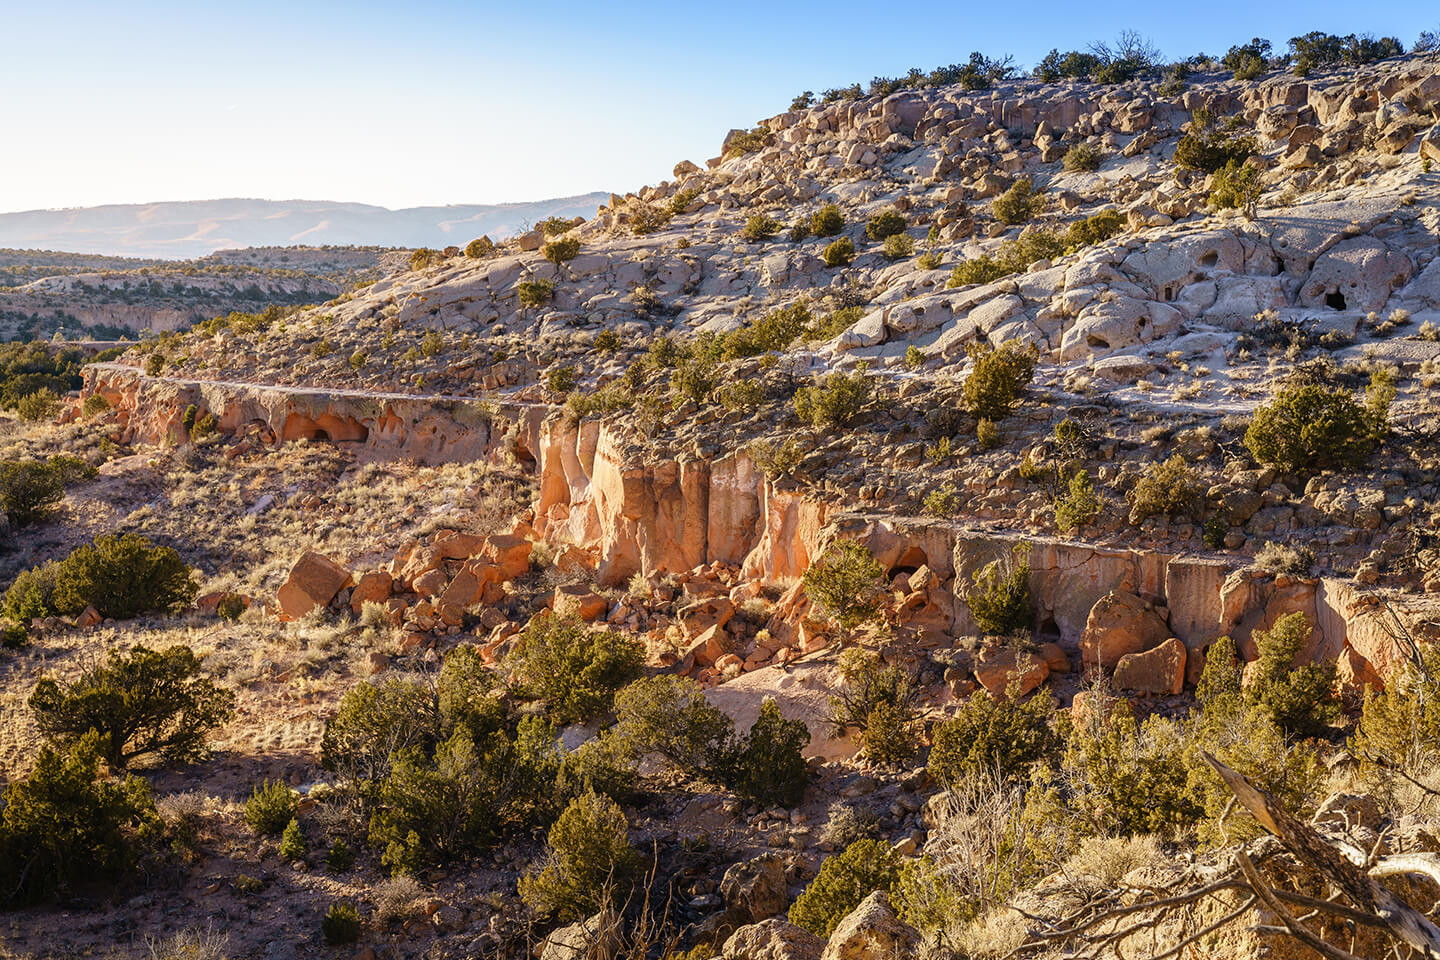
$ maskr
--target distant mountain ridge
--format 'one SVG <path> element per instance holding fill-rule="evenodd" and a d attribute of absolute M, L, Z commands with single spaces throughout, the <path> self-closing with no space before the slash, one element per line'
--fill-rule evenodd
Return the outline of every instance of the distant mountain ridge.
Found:
<path fill-rule="evenodd" d="M 494 239 L 513 235 L 548 217 L 594 216 L 597 205 L 608 200 L 609 193 L 595 192 L 584 195 L 508 204 L 471 204 L 390 209 L 374 205 L 330 201 L 230 199 L 123 204 L 55 210 L 38 210 L 0 214 L 0 247 L 61 250 L 80 253 L 173 258 L 197 258 L 221 249 L 266 246 L 378 245 L 404 247 L 461 245 L 486 233 Z"/>

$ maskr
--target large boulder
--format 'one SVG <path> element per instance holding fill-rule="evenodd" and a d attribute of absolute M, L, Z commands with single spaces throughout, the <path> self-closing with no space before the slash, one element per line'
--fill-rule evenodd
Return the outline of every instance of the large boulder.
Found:
<path fill-rule="evenodd" d="M 598 913 L 582 922 L 574 923 L 553 931 L 535 948 L 539 960 L 611 960 L 619 950 L 619 935 L 620 923 L 616 917 Z"/>
<path fill-rule="evenodd" d="M 1152 649 L 1122 656 L 1116 665 L 1114 678 L 1117 688 L 1131 692 L 1174 695 L 1182 692 L 1186 675 L 1187 648 L 1183 642 L 1176 638 L 1170 638 Z"/>
<path fill-rule="evenodd" d="M 1016 698 L 1022 697 L 1036 688 L 1048 678 L 1050 670 L 1046 659 L 1033 653 L 1017 651 L 1011 648 L 994 645 L 982 649 L 976 659 L 973 667 L 977 682 L 993 696 L 998 697 L 1012 696 Z"/>
<path fill-rule="evenodd" d="M 749 860 L 735 863 L 726 870 L 720 886 L 720 891 L 732 920 L 738 924 L 751 924 L 770 918 L 784 911 L 789 901 L 787 890 L 784 859 L 780 853 L 771 851 Z"/>
<path fill-rule="evenodd" d="M 1124 656 L 1149 650 L 1169 638 L 1170 632 L 1165 619 L 1147 602 L 1130 591 L 1111 591 L 1098 600 L 1090 611 L 1080 642 L 1083 663 L 1086 669 L 1098 666 L 1112 669 Z"/>
<path fill-rule="evenodd" d="M 914 955 L 921 940 L 919 932 L 899 919 L 892 908 L 885 892 L 877 891 L 868 896 L 856 909 L 840 921 L 821 954 L 821 960 L 897 960 Z"/>
<path fill-rule="evenodd" d="M 823 939 L 804 929 L 781 919 L 771 919 L 739 928 L 726 940 L 721 955 L 724 960 L 818 960 L 826 945 Z"/>
<path fill-rule="evenodd" d="M 1409 281 L 1414 272 L 1414 265 L 1404 253 L 1392 249 L 1382 241 L 1366 235 L 1341 242 L 1319 257 L 1298 297 L 1299 305 L 1308 308 L 1329 307 L 1354 311 L 1381 310 L 1394 291 Z"/>
<path fill-rule="evenodd" d="M 322 554 L 308 551 L 297 560 L 288 577 L 277 593 L 277 600 L 282 619 L 297 619 L 307 615 L 317 608 L 329 604 L 341 590 L 350 585 L 352 578 L 351 571 Z"/>

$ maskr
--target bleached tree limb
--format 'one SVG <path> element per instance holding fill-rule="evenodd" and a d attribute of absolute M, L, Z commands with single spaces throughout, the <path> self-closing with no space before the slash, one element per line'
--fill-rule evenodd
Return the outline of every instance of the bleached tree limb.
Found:
<path fill-rule="evenodd" d="M 1299 821 L 1287 812 L 1275 797 L 1255 787 L 1242 775 L 1208 753 L 1204 757 L 1247 811 L 1264 827 L 1279 838 L 1289 852 L 1303 864 L 1317 871 L 1342 892 L 1359 911 L 1375 915 L 1390 935 L 1419 952 L 1423 957 L 1440 959 L 1440 929 L 1422 913 L 1401 900 L 1365 870 L 1368 854 L 1353 847 L 1344 853 L 1311 827 Z M 1249 859 L 1242 850 L 1236 856 L 1243 871 Z M 1361 866 L 1352 862 L 1357 852 L 1362 862 Z M 1297 937 L 1314 947 L 1309 940 L 1297 933 Z"/>

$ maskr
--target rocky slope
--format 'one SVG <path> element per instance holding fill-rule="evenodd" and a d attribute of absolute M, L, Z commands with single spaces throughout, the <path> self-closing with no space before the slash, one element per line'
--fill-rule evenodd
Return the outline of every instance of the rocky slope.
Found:
<path fill-rule="evenodd" d="M 85 388 L 52 436 L 22 437 L 27 452 L 64 439 L 124 451 L 71 500 L 118 503 L 108 524 L 182 539 L 174 514 L 197 524 L 208 602 L 239 594 L 250 607 L 236 628 L 199 609 L 183 627 L 246 696 L 225 759 L 197 776 L 218 791 L 278 773 L 309 789 L 320 733 L 342 694 L 333 677 L 427 676 L 462 644 L 499 665 L 533 615 L 551 608 L 642 641 L 647 671 L 688 677 L 743 731 L 769 696 L 808 728 L 809 787 L 795 809 L 750 809 L 715 789 L 652 769 L 629 822 L 683 892 L 684 939 L 731 957 L 877 958 L 917 952 L 917 936 L 879 891 L 845 913 L 828 939 L 774 918 L 852 834 L 831 828 L 836 800 L 874 816 L 870 832 L 910 864 L 921 850 L 954 868 L 1002 861 L 975 838 L 990 828 L 1065 834 L 1043 873 L 986 924 L 995 940 L 962 955 L 996 957 L 1092 908 L 1238 873 L 1232 841 L 1214 850 L 1157 837 L 1084 836 L 1051 787 L 997 787 L 990 807 L 956 810 L 930 770 L 876 764 L 832 718 L 847 646 L 871 647 L 915 684 L 915 732 L 933 740 L 939 723 L 974 705 L 1038 691 L 1064 729 L 1120 730 L 1119 705 L 1157 720 L 1186 716 L 1218 637 L 1230 636 L 1253 689 L 1261 635 L 1290 613 L 1306 615 L 1291 669 L 1333 661 L 1346 702 L 1401 676 L 1416 643 L 1440 640 L 1440 410 L 1431 394 L 1440 372 L 1440 173 L 1440 60 L 1422 55 L 1300 79 L 1273 71 L 1253 82 L 1193 73 L 1187 85 L 1006 82 L 980 93 L 949 86 L 794 110 L 727 137 L 719 159 L 676 165 L 675 180 L 609 199 L 588 222 L 554 222 L 491 249 L 478 247 L 275 321 L 213 325 L 87 368 Z M 1256 461 L 1243 439 L 1252 415 L 1286 383 L 1320 383 L 1358 396 L 1367 381 L 1395 386 L 1378 450 L 1347 469 L 1285 470 Z M 436 896 L 402 931 L 440 956 L 532 949 L 515 927 L 514 875 L 537 844 L 520 837 L 490 858 L 424 876 Z M 1342 792 L 1321 804 L 1311 827 L 1359 856 L 1433 851 L 1432 821 L 1398 800 Z M 859 542 L 878 565 L 875 620 L 855 633 L 839 629 L 803 579 L 841 541 Z M 1174 165 L 1182 139 L 1208 130 L 1255 138 L 1253 214 L 1209 206 L 1220 179 Z M 976 571 L 1028 549 L 1029 632 L 988 636 L 971 610 Z M 206 820 L 229 859 L 186 904 L 232 921 L 258 913 L 220 880 L 269 853 L 239 826 L 234 804 Z M 1033 347 L 1037 370 L 1013 408 L 980 418 L 964 389 L 984 348 Z M 337 895 L 365 899 L 369 862 L 341 879 L 285 865 L 264 875 L 275 897 L 311 910 Z M 1197 947 L 1196 956 L 1272 956 L 1254 898 L 1224 907 L 1244 923 Z M 154 625 L 90 625 L 41 623 L 44 651 L 71 665 L 95 628 L 108 644 L 144 638 Z M 1215 918 L 1189 909 L 1115 939 L 1159 955 Z M 1326 893 L 1309 864 L 1284 859 L 1272 839 L 1249 846 L 1272 882 Z M 244 945 L 250 956 L 289 957 L 291 927 L 278 909 Z M 538 954 L 559 960 L 604 939 L 583 923 L 551 932 Z M 995 202 L 1027 177 L 1042 199 L 1019 224 Z M 1362 782 L 1331 728 L 1324 784 Z M 823 238 L 787 233 L 830 203 L 845 223 Z M 896 213 L 913 248 L 872 238 L 869 220 Z M 853 392 L 842 416 L 803 415 L 837 385 Z M 3 702 L 12 739 L 35 738 L 18 696 Z M 1075 497 L 1074 475 L 1093 481 L 1094 500 L 1078 520 L 1063 514 Z M 1077 146 L 1100 155 L 1096 170 L 1065 169 Z M 260 527 L 265 559 L 233 544 Z M 66 517 L 67 529 L 88 530 L 92 506 Z M 404 499 L 372 490 L 404 476 Z M 368 930 L 399 937 L 375 908 Z M 1363 954 L 1371 941 L 1326 930 Z M 1030 849 L 1006 833 L 996 849 Z"/>
<path fill-rule="evenodd" d="M 330 300 L 348 288 L 405 266 L 410 251 L 376 247 L 274 247 L 221 251 L 193 261 L 148 260 L 36 250 L 0 251 L 0 337 L 49 339 L 56 331 L 74 337 L 84 334 L 109 338 L 186 329 L 193 323 L 235 311 L 256 313 L 271 305 L 289 306 Z"/>

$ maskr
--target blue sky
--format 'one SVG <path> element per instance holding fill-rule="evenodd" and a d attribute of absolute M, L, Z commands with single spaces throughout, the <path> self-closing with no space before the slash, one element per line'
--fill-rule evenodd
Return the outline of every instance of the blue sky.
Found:
<path fill-rule="evenodd" d="M 624 191 L 668 177 L 675 161 L 714 156 L 725 131 L 784 110 L 794 94 L 964 60 L 972 50 L 1012 55 L 1027 68 L 1052 47 L 1079 48 L 1133 27 L 1172 57 L 1218 52 L 1258 34 L 1277 44 L 1308 30 L 1398 36 L 1408 47 L 1422 29 L 1440 29 L 1440 7 L 1426 0 L 1371 4 L 1331 2 L 1163 4 L 1052 2 L 961 4 L 815 2 L 639 3 L 450 3 L 428 2 L 69 3 L 54 0 L 1 10 L 0 78 L 7 143 L 0 150 L 0 211 L 229 196 L 347 200 L 391 206 L 516 201 L 605 189 Z"/>

